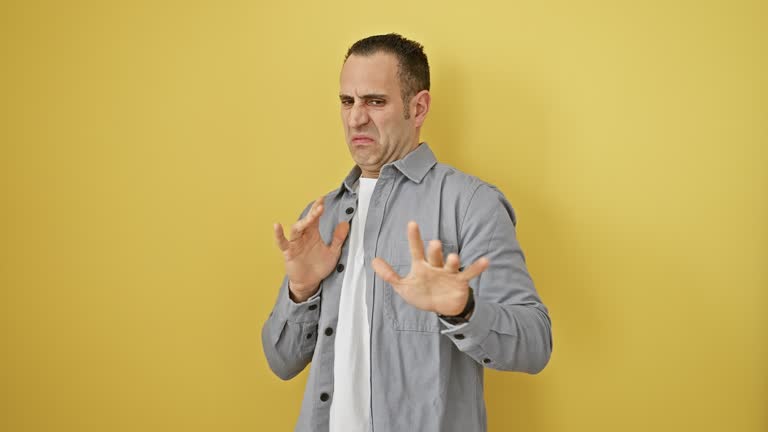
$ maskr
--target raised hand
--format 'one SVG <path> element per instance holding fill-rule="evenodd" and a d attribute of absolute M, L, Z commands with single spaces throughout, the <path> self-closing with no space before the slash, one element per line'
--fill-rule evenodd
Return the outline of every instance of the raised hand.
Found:
<path fill-rule="evenodd" d="M 469 281 L 480 274 L 488 268 L 489 262 L 487 258 L 482 257 L 460 272 L 460 260 L 458 254 L 450 253 L 443 263 L 442 247 L 439 240 L 434 240 L 429 243 L 427 254 L 425 258 L 423 243 L 418 226 L 414 221 L 408 223 L 408 238 L 412 259 L 411 271 L 405 278 L 397 274 L 387 262 L 381 258 L 375 258 L 372 262 L 373 269 L 382 279 L 392 285 L 394 289 L 406 302 L 420 309 L 450 316 L 461 313 L 467 302 L 469 294 Z"/>
<path fill-rule="evenodd" d="M 349 232 L 350 224 L 345 221 L 341 222 L 336 226 L 330 246 L 324 243 L 319 231 L 319 221 L 324 209 L 323 204 L 323 197 L 319 197 L 312 205 L 309 211 L 304 217 L 292 225 L 290 231 L 290 241 L 285 237 L 282 225 L 277 223 L 273 226 L 276 243 L 283 254 L 285 263 L 285 270 L 289 280 L 290 297 L 296 302 L 303 302 L 317 292 L 320 283 L 334 268 L 339 258 L 343 244 Z"/>

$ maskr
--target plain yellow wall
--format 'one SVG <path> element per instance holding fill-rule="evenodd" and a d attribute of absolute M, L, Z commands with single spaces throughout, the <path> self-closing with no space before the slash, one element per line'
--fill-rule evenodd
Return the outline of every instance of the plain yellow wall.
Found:
<path fill-rule="evenodd" d="M 282 262 L 270 236 L 272 222 L 291 223 L 309 200 L 336 187 L 351 166 L 338 113 L 338 75 L 345 50 L 355 39 L 394 30 L 424 43 L 433 70 L 433 106 L 423 135 L 440 159 L 501 187 L 519 214 L 518 231 L 533 277 L 554 321 L 554 356 L 540 375 L 487 372 L 487 397 L 490 431 L 768 431 L 768 176 L 767 7 L 763 1 L 615 1 L 477 2 L 464 7 L 437 1 L 339 2 L 177 1 L 3 1 L 0 6 L 0 297 L 0 431 L 280 431 L 293 429 L 307 374 L 284 383 L 270 373 L 260 346 L 260 329 L 271 308 L 282 276 Z"/>

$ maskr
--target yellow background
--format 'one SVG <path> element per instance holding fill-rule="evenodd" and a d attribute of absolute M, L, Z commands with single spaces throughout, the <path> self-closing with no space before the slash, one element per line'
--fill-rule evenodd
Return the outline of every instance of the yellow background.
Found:
<path fill-rule="evenodd" d="M 487 372 L 487 397 L 490 431 L 768 431 L 768 176 L 767 7 L 763 1 L 504 1 L 455 6 L 439 1 L 368 2 L 128 1 L 2 1 L 0 8 L 0 236 L 0 431 L 279 431 L 293 429 L 307 373 L 285 383 L 268 370 L 260 344 L 260 329 L 273 304 L 282 275 L 282 261 L 270 235 L 272 222 L 291 223 L 309 200 L 336 187 L 351 166 L 338 113 L 338 74 L 346 47 L 365 35 L 395 31 L 424 43 L 433 71 L 433 108 L 423 134 L 440 159 L 501 187 L 519 214 L 519 235 L 533 276 L 554 322 L 554 354 L 541 375 Z"/>

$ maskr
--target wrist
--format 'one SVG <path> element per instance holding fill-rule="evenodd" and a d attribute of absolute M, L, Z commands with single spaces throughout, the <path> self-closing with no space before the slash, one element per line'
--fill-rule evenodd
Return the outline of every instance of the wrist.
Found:
<path fill-rule="evenodd" d="M 300 303 L 304 302 L 317 292 L 319 288 L 319 284 L 307 288 L 289 281 L 288 284 L 289 294 L 289 298 L 296 303 Z"/>
<path fill-rule="evenodd" d="M 475 303 L 473 289 L 469 287 L 467 302 L 463 310 L 458 314 L 449 316 L 438 314 L 440 318 L 452 324 L 459 324 L 467 322 L 472 315 L 474 311 L 475 307 Z"/>

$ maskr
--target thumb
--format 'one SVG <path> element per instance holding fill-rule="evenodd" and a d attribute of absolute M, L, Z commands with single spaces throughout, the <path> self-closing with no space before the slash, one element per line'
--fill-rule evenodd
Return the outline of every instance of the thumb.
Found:
<path fill-rule="evenodd" d="M 330 247 L 334 249 L 340 249 L 342 246 L 349 232 L 350 228 L 350 224 L 346 221 L 341 221 L 336 227 L 334 231 L 333 236 Z"/>

